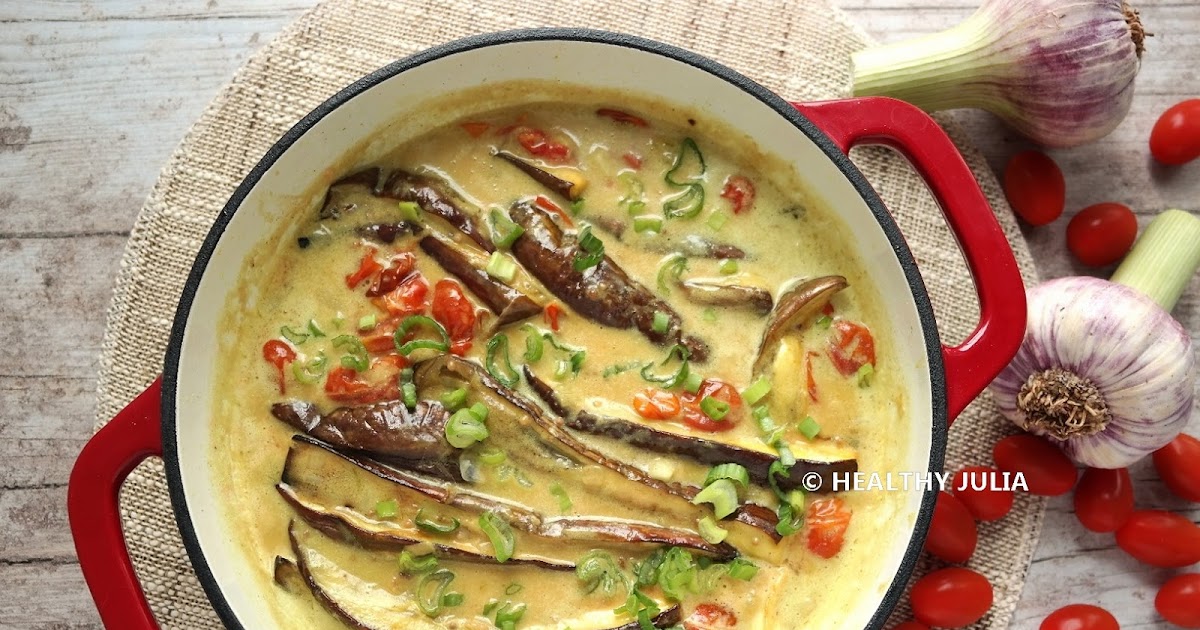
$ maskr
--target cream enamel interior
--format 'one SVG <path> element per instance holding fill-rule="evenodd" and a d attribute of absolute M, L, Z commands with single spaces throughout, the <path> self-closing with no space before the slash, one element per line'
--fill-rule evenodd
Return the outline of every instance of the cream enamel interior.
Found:
<path fill-rule="evenodd" d="M 327 115 L 279 157 L 247 197 L 225 231 L 201 281 L 188 320 L 180 361 L 187 370 L 180 375 L 176 401 L 179 460 L 184 489 L 200 546 L 231 608 L 245 627 L 271 627 L 277 624 L 260 603 L 270 585 L 263 567 L 248 562 L 220 510 L 219 488 L 209 473 L 212 454 L 222 451 L 209 430 L 209 418 L 217 411 L 210 393 L 223 363 L 212 354 L 224 305 L 234 296 L 238 278 L 255 248 L 297 219 L 293 213 L 310 207 L 334 178 L 376 158 L 421 131 L 496 104 L 495 100 L 465 99 L 451 96 L 485 84 L 501 85 L 516 80 L 576 81 L 586 75 L 590 87 L 624 90 L 678 104 L 738 128 L 763 151 L 795 166 L 817 204 L 837 214 L 851 235 L 857 255 L 879 292 L 880 304 L 890 325 L 894 358 L 911 413 L 907 455 L 900 470 L 927 470 L 930 445 L 930 383 L 922 332 L 908 284 L 887 239 L 859 194 L 821 150 L 770 108 L 737 87 L 689 65 L 645 51 L 599 43 L 542 41 L 513 43 L 465 51 L 411 69 L 370 88 Z M 907 546 L 921 497 L 913 492 L 887 532 L 893 538 L 876 573 L 862 576 L 855 590 L 863 594 L 856 601 L 838 603 L 840 627 L 862 627 L 870 617 L 891 580 Z M 419 113 L 428 102 L 440 102 L 435 114 Z M 640 80 L 629 77 L 627 67 L 640 67 Z M 252 304 L 255 295 L 240 296 Z"/>

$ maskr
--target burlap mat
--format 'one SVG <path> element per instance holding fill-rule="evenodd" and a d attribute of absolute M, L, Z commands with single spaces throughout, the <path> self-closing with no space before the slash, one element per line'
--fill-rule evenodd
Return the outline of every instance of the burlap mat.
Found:
<path fill-rule="evenodd" d="M 135 225 L 120 268 L 104 340 L 98 391 L 98 426 L 106 422 L 158 374 L 178 297 L 195 255 L 215 216 L 245 175 L 282 133 L 323 100 L 365 73 L 430 46 L 476 33 L 532 26 L 580 26 L 627 32 L 679 45 L 721 61 L 793 101 L 842 97 L 850 92 L 848 54 L 869 44 L 869 38 L 840 12 L 820 0 L 780 3 L 768 0 L 640 2 L 612 3 L 601 0 L 410 0 L 393 4 L 378 0 L 332 0 L 305 14 L 250 60 L 194 125 L 162 172 Z M 221 625 L 196 580 L 174 524 L 161 463 L 156 460 L 140 466 L 126 482 L 121 504 L 128 543 L 154 612 L 164 628 L 217 628 Z M 896 217 L 918 261 L 931 295 L 944 340 L 963 339 L 975 321 L 977 302 L 959 252 L 932 199 L 904 161 L 883 149 L 856 151 L 854 157 Z M 1012 617 L 1041 525 L 1043 501 L 1022 496 L 1009 516 L 998 523 L 982 524 L 980 544 L 970 565 L 987 576 L 996 589 L 996 606 L 977 628 L 1005 628 Z M 947 469 L 990 460 L 991 445 L 1008 429 L 985 394 L 958 420 L 952 432 Z M 958 142 L 996 210 L 1029 285 L 1036 279 L 1031 257 L 985 161 L 975 149 Z M 951 121 L 941 119 L 955 138 L 963 137 Z M 909 618 L 906 603 L 893 617 L 898 621 Z M 927 571 L 934 562 L 925 558 L 920 571 Z"/>

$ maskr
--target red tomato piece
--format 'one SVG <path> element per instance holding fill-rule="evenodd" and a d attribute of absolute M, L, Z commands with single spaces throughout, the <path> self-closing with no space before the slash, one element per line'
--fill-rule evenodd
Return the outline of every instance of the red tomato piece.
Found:
<path fill-rule="evenodd" d="M 737 624 L 737 617 L 735 613 L 720 605 L 711 603 L 702 603 L 697 606 L 694 612 L 683 621 L 684 630 L 723 630 L 735 628 Z"/>
<path fill-rule="evenodd" d="M 1156 510 L 1135 511 L 1116 533 L 1116 540 L 1119 547 L 1139 561 L 1157 567 L 1177 568 L 1200 562 L 1200 527 L 1180 514 Z"/>
<path fill-rule="evenodd" d="M 1158 592 L 1155 599 L 1155 608 L 1167 621 L 1179 627 L 1194 629 L 1200 628 L 1200 573 L 1189 573 L 1174 576 L 1163 585 Z"/>
<path fill-rule="evenodd" d="M 1008 485 L 1002 473 L 995 468 L 986 466 L 968 466 L 960 470 L 955 476 L 953 482 L 953 493 L 976 519 L 983 521 L 992 521 L 1000 519 L 1011 510 L 1014 500 L 1013 490 L 1005 489 Z"/>
<path fill-rule="evenodd" d="M 461 356 L 470 350 L 476 327 L 476 308 L 467 297 L 458 283 L 449 279 L 442 279 L 435 284 L 432 302 L 432 317 L 445 328 L 451 340 L 451 352 Z"/>
<path fill-rule="evenodd" d="M 1129 250 L 1136 239 L 1138 229 L 1136 217 L 1127 206 L 1117 203 L 1100 203 L 1085 208 L 1073 217 L 1067 226 L 1066 239 L 1068 248 L 1079 261 L 1088 266 L 1099 267 L 1111 264 L 1121 259 Z"/>
<path fill-rule="evenodd" d="M 1075 484 L 1077 476 L 1076 468 L 1063 452 L 1044 438 L 1027 434 L 1016 434 L 1002 439 L 994 446 L 993 455 L 998 468 L 1003 471 L 1022 474 L 1031 493 L 1046 496 L 1056 496 L 1068 493 Z"/>
<path fill-rule="evenodd" d="M 816 352 L 808 351 L 805 358 L 806 382 L 807 392 L 812 402 L 819 402 L 819 393 L 812 365 L 812 358 L 819 356 Z"/>
<path fill-rule="evenodd" d="M 740 395 L 733 386 L 717 379 L 710 378 L 703 381 L 697 393 L 686 392 L 680 396 L 683 413 L 683 420 L 686 425 L 699 430 L 713 432 L 718 432 L 730 430 L 740 422 L 744 415 L 743 403 Z M 705 396 L 725 402 L 729 405 L 729 410 L 720 421 L 714 420 L 704 413 L 699 405 Z"/>
<path fill-rule="evenodd" d="M 297 355 L 293 349 L 286 343 L 277 339 L 270 339 L 263 346 L 262 351 L 264 359 L 276 367 L 279 377 L 280 394 L 286 394 L 285 366 L 295 360 Z"/>
<path fill-rule="evenodd" d="M 930 630 L 929 626 L 916 621 L 906 621 L 892 628 L 892 630 Z"/>
<path fill-rule="evenodd" d="M 872 333 L 865 325 L 855 322 L 840 319 L 832 323 L 833 332 L 827 354 L 834 365 L 843 376 L 850 376 L 854 374 L 864 365 L 869 364 L 874 365 L 876 361 L 875 345 Z"/>
<path fill-rule="evenodd" d="M 1041 624 L 1039 630 L 1119 630 L 1119 624 L 1113 615 L 1103 608 L 1092 605 L 1082 604 L 1073 604 L 1061 608 L 1051 613 Z"/>
<path fill-rule="evenodd" d="M 552 302 L 544 308 L 543 317 L 544 321 L 549 325 L 554 332 L 558 332 L 560 328 L 560 324 L 559 322 L 562 311 L 561 307 L 556 303 Z"/>
<path fill-rule="evenodd" d="M 388 311 L 392 316 L 405 316 L 424 313 L 425 309 L 425 298 L 428 292 L 428 283 L 420 273 L 413 273 L 392 291 L 373 300 L 378 307 Z"/>
<path fill-rule="evenodd" d="M 1180 434 L 1171 442 L 1154 453 L 1153 458 L 1154 465 L 1160 477 L 1171 491 L 1178 496 L 1193 502 L 1200 502 L 1200 440 L 1187 434 Z"/>
<path fill-rule="evenodd" d="M 571 156 L 569 147 L 550 138 L 543 130 L 531 128 L 523 128 L 516 131 L 516 136 L 518 141 L 529 154 L 539 157 L 551 162 L 561 163 L 569 160 Z"/>
<path fill-rule="evenodd" d="M 820 557 L 828 559 L 836 555 L 843 547 L 845 534 L 851 521 L 852 513 L 839 497 L 830 497 L 813 500 L 808 506 L 805 518 L 805 527 L 807 531 L 807 548 Z"/>
<path fill-rule="evenodd" d="M 644 418 L 655 420 L 663 420 L 676 417 L 680 413 L 681 405 L 678 396 L 671 392 L 655 388 L 647 388 L 634 396 L 633 403 L 634 410 Z"/>
<path fill-rule="evenodd" d="M 412 273 L 415 268 L 415 258 L 410 252 L 402 252 L 393 258 L 388 267 L 382 271 L 366 293 L 367 297 L 379 297 L 394 290 L 398 285 Z"/>
<path fill-rule="evenodd" d="M 639 155 L 633 152 L 625 152 L 622 157 L 625 163 L 631 168 L 635 170 L 640 170 L 643 163 L 643 158 Z"/>
<path fill-rule="evenodd" d="M 561 218 L 566 225 L 573 227 L 574 223 L 568 214 L 559 206 L 544 196 L 539 195 L 535 197 L 535 205 Z"/>
<path fill-rule="evenodd" d="M 1181 102 L 1167 109 L 1156 122 L 1152 130 L 1149 141 L 1151 153 L 1158 162 L 1169 165 L 1180 165 L 1200 157 L 1200 99 L 1190 99 Z"/>
<path fill-rule="evenodd" d="M 734 214 L 740 214 L 752 208 L 756 197 L 756 188 L 751 180 L 741 175 L 733 175 L 726 180 L 720 196 L 729 200 L 732 204 Z"/>
<path fill-rule="evenodd" d="M 1017 215 L 1032 225 L 1037 226 L 1044 225 L 1052 222 L 1062 214 L 1065 204 L 1065 179 L 1061 170 L 1052 158 L 1038 151 L 1030 150 L 1015 154 L 1008 163 L 1003 174 L 1003 186 L 1007 199 Z"/>
<path fill-rule="evenodd" d="M 360 262 L 358 270 L 346 276 L 346 284 L 351 289 L 355 288 L 364 281 L 376 273 L 383 269 L 382 265 L 376 261 L 374 257 L 378 250 L 373 247 L 369 247 Z"/>
<path fill-rule="evenodd" d="M 976 524 L 970 511 L 951 493 L 943 491 L 939 493 L 925 545 L 925 549 L 935 556 L 951 563 L 963 563 L 970 559 L 977 545 L 978 537 Z"/>
<path fill-rule="evenodd" d="M 917 581 L 909 593 L 914 616 L 923 623 L 940 628 L 960 628 L 974 623 L 982 618 L 992 606 L 994 594 L 992 586 L 985 577 L 970 569 L 951 567 L 931 572 Z"/>
<path fill-rule="evenodd" d="M 486 133 L 490 125 L 485 122 L 465 122 L 460 125 L 472 138 L 477 138 Z"/>
<path fill-rule="evenodd" d="M 647 121 L 639 117 L 620 110 L 605 108 L 601 108 L 596 111 L 598 116 L 610 118 L 616 122 L 641 127 L 648 127 L 649 125 Z"/>
<path fill-rule="evenodd" d="M 1134 511 L 1134 499 L 1131 479 L 1127 469 L 1110 469 L 1088 468 L 1084 472 L 1075 490 L 1074 503 L 1077 518 L 1086 529 L 1096 532 L 1113 532 L 1120 528 Z"/>
<path fill-rule="evenodd" d="M 399 390 L 397 384 L 374 386 L 357 378 L 357 374 L 354 370 L 342 366 L 338 366 L 329 371 L 324 388 L 326 393 L 332 400 L 357 404 L 367 404 L 395 398 L 399 396 Z"/>

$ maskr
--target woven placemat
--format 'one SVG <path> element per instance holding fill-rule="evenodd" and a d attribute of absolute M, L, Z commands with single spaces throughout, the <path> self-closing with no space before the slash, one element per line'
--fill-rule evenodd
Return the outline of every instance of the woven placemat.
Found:
<path fill-rule="evenodd" d="M 723 62 L 791 100 L 817 100 L 845 96 L 850 90 L 849 54 L 871 43 L 868 36 L 823 0 L 780 2 L 768 0 L 640 2 L 614 3 L 598 0 L 408 0 L 399 4 L 372 0 L 331 0 L 306 13 L 251 59 L 201 116 L 164 168 L 135 225 L 120 267 L 104 340 L 98 391 L 98 427 L 148 385 L 159 371 L 177 301 L 195 254 L 215 217 L 243 177 L 285 131 L 319 103 L 365 73 L 430 46 L 476 33 L 534 26 L 579 26 L 632 33 L 679 45 Z M 193 573 L 174 523 L 161 462 L 155 460 L 138 467 L 125 485 L 120 502 L 128 544 L 153 609 L 163 628 L 221 628 Z M 959 250 L 925 187 L 903 160 L 883 149 L 867 149 L 853 156 L 898 220 L 924 275 L 945 340 L 964 338 L 976 321 L 977 301 Z M 1006 628 L 1015 608 L 1041 524 L 1043 501 L 1022 495 L 1008 518 L 981 526 L 980 545 L 970 565 L 988 577 L 996 590 L 995 606 L 976 628 Z M 1009 429 L 985 393 L 953 426 L 946 468 L 990 461 L 991 445 Z M 949 119 L 942 118 L 981 182 L 1011 242 L 1027 284 L 1037 279 L 1030 254 L 981 154 L 961 141 L 963 135 Z M 924 557 L 918 573 L 926 572 L 937 562 Z M 908 619 L 907 604 L 903 604 L 894 619 Z"/>

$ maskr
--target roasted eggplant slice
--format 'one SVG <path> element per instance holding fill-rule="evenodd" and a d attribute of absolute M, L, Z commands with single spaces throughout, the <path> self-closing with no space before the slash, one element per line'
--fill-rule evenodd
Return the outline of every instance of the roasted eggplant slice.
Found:
<path fill-rule="evenodd" d="M 420 248 L 432 257 L 448 272 L 458 278 L 497 315 L 496 328 L 533 316 L 542 311 L 542 306 L 519 291 L 490 277 L 484 270 L 476 268 L 468 258 L 454 248 L 454 246 L 434 236 L 427 236 L 420 241 Z"/>
<path fill-rule="evenodd" d="M 287 558 L 280 556 L 275 557 L 273 575 L 275 583 L 286 591 L 293 594 L 300 595 L 309 593 L 307 586 L 295 562 Z"/>
<path fill-rule="evenodd" d="M 771 294 L 768 290 L 758 287 L 746 286 L 699 280 L 684 280 L 680 284 L 684 294 L 692 302 L 703 305 L 736 308 L 750 308 L 764 314 L 768 313 L 772 310 L 773 302 Z"/>
<path fill-rule="evenodd" d="M 773 358 L 776 349 L 783 336 L 813 317 L 824 308 L 834 294 L 848 286 L 845 278 L 840 276 L 824 276 L 799 283 L 780 297 L 768 321 L 753 365 L 752 374 L 756 377 L 762 374 Z"/>
<path fill-rule="evenodd" d="M 418 223 L 401 221 L 386 223 L 374 223 L 360 226 L 355 230 L 359 235 L 366 239 L 386 244 L 393 244 L 398 237 L 406 234 L 419 235 L 424 231 L 424 227 Z"/>
<path fill-rule="evenodd" d="M 488 237 L 480 228 L 470 213 L 460 207 L 459 202 L 444 184 L 429 176 L 417 175 L 401 170 L 395 170 L 389 175 L 380 192 L 381 196 L 417 203 L 423 211 L 440 217 L 466 235 L 483 249 L 489 253 L 495 250 L 495 246 Z"/>
<path fill-rule="evenodd" d="M 621 329 L 636 328 L 651 341 L 661 344 L 681 343 L 689 349 L 692 361 L 703 362 L 707 359 L 708 347 L 702 340 L 682 334 L 680 316 L 673 308 L 629 276 L 607 256 L 594 266 L 582 271 L 575 270 L 574 262 L 580 251 L 578 244 L 567 238 L 547 213 L 528 202 L 518 202 L 511 210 L 512 219 L 526 231 L 513 243 L 512 251 L 517 260 L 553 293 L 580 313 L 599 324 Z M 656 312 L 668 316 L 668 324 L 663 333 L 654 326 Z"/>
<path fill-rule="evenodd" d="M 571 169 L 576 175 L 570 179 L 561 177 L 507 151 L 500 150 L 493 152 L 495 156 L 508 162 L 542 185 L 566 199 L 573 201 L 579 199 L 586 186 L 586 181 L 575 169 Z"/>
<path fill-rule="evenodd" d="M 383 181 L 383 173 L 380 168 L 374 167 L 357 172 L 333 182 L 327 192 L 325 199 L 319 212 L 319 217 L 324 220 L 337 220 L 357 209 L 357 204 L 347 198 L 355 193 L 363 193 L 378 197 Z"/>

